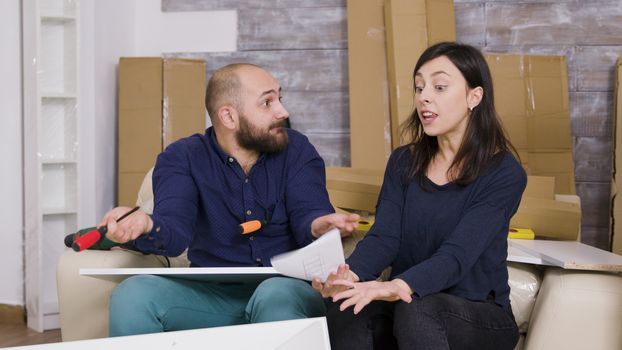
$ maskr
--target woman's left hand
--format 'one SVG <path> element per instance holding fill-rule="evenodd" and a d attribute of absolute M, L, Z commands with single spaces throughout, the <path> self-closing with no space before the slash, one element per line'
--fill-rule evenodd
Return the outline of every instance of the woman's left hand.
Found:
<path fill-rule="evenodd" d="M 383 282 L 378 281 L 358 282 L 352 282 L 348 280 L 337 280 L 332 283 L 335 285 L 340 285 L 348 287 L 349 289 L 334 295 L 332 300 L 336 302 L 343 299 L 340 309 L 342 311 L 354 304 L 354 314 L 358 314 L 361 310 L 373 300 L 396 301 L 401 300 L 408 303 L 412 301 L 412 296 L 413 291 L 407 283 L 400 279 Z"/>

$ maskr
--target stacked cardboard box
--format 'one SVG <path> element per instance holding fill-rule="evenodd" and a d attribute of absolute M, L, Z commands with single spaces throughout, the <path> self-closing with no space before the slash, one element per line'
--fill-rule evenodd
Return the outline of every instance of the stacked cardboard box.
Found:
<path fill-rule="evenodd" d="M 410 116 L 413 110 L 414 103 L 413 96 L 413 68 L 419 57 L 427 47 L 439 42 L 456 40 L 454 10 L 453 0 L 427 0 L 423 1 L 401 0 L 386 0 L 384 8 L 386 29 L 386 47 L 389 75 L 391 123 L 391 143 L 393 149 L 408 142 L 399 136 L 399 128 Z"/>
<path fill-rule="evenodd" d="M 528 176 L 528 182 L 519 207 L 516 213 L 510 222 L 510 226 L 516 228 L 528 228 L 533 230 L 537 237 L 544 237 L 553 239 L 570 240 L 578 240 L 580 236 L 581 210 L 579 198 L 575 195 L 558 195 L 554 194 L 555 184 L 555 177 Z"/>
<path fill-rule="evenodd" d="M 565 57 L 560 56 L 496 55 L 490 54 L 486 56 L 493 78 L 496 108 L 503 122 L 510 139 L 518 151 L 523 165 L 529 175 L 550 176 L 555 177 L 555 194 L 575 194 L 574 169 L 568 100 L 568 92 L 567 71 Z"/>
<path fill-rule="evenodd" d="M 615 98 L 615 116 L 614 120 L 615 124 L 614 145 L 614 171 L 612 191 L 613 198 L 612 229 L 612 252 L 622 255 L 622 85 L 622 57 L 617 60 L 616 71 Z"/>
<path fill-rule="evenodd" d="M 157 155 L 170 143 L 180 138 L 204 131 L 205 123 L 204 93 L 205 89 L 205 61 L 195 60 L 151 58 L 121 58 L 119 63 L 118 114 L 118 205 L 133 206 L 141 183 L 146 173 L 154 166 Z"/>
<path fill-rule="evenodd" d="M 348 0 L 347 5 L 348 16 L 349 86 L 351 145 L 351 167 L 366 169 L 384 169 L 392 148 L 392 139 L 397 139 L 396 135 L 397 131 L 391 127 L 400 122 L 399 117 L 409 114 L 412 107 L 412 69 L 419 55 L 431 44 L 446 40 L 455 40 L 455 26 L 453 0 Z"/>
<path fill-rule="evenodd" d="M 382 180 L 382 175 L 390 150 L 410 140 L 400 139 L 400 127 L 409 117 L 413 109 L 412 70 L 420 54 L 430 45 L 437 42 L 455 40 L 453 1 L 435 0 L 380 0 L 350 1 L 348 3 L 348 21 L 351 137 L 352 168 L 329 168 L 327 172 L 327 186 L 334 206 L 373 212 Z M 575 192 L 574 171 L 568 102 L 568 85 L 565 57 L 552 56 L 504 55 L 487 55 L 495 86 L 496 106 L 511 140 L 518 150 L 521 161 L 529 176 L 529 183 L 521 205 L 511 224 L 516 227 L 532 228 L 539 236 L 575 240 L 579 238 L 581 211 Z M 379 35 L 386 26 L 386 38 Z"/>

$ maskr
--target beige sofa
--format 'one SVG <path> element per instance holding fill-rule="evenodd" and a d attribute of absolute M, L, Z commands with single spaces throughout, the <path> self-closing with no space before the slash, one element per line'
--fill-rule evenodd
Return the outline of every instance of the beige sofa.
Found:
<path fill-rule="evenodd" d="M 539 350 L 552 349 L 622 349 L 622 275 L 618 274 L 567 270 L 516 263 L 509 263 L 512 308 L 522 333 L 517 349 Z M 123 279 L 119 277 L 103 279 L 78 275 L 81 268 L 162 267 L 176 267 L 189 266 L 185 256 L 169 259 L 153 255 L 144 255 L 136 252 L 123 250 L 74 252 L 68 249 L 60 259 L 57 268 L 57 277 L 62 341 L 108 337 L 108 300 L 113 289 Z M 136 203 L 149 213 L 152 209 L 151 172 L 145 178 Z M 351 251 L 358 237 L 345 238 L 344 248 L 346 255 Z"/>

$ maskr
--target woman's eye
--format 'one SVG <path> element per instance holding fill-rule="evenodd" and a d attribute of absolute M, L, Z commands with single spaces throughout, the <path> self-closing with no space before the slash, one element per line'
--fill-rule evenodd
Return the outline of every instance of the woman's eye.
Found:
<path fill-rule="evenodd" d="M 423 89 L 423 87 L 421 86 L 415 86 L 415 93 L 421 93 Z"/>
<path fill-rule="evenodd" d="M 435 85 L 435 89 L 438 91 L 445 91 L 447 87 L 447 85 Z"/>

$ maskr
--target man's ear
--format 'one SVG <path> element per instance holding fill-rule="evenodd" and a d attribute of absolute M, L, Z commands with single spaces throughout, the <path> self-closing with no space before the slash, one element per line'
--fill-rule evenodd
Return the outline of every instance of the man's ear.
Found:
<path fill-rule="evenodd" d="M 221 124 L 226 128 L 231 130 L 235 130 L 237 126 L 238 122 L 238 115 L 237 111 L 234 107 L 227 105 L 223 105 L 218 110 L 218 118 Z"/>
<path fill-rule="evenodd" d="M 467 105 L 470 111 L 471 110 L 472 110 L 479 105 L 483 97 L 484 92 L 482 87 L 478 86 L 478 87 L 472 89 L 468 92 L 467 101 Z"/>

